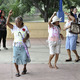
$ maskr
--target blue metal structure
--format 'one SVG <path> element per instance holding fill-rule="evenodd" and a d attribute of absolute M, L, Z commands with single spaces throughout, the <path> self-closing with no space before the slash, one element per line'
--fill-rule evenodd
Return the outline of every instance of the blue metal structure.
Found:
<path fill-rule="evenodd" d="M 64 22 L 64 13 L 62 9 L 62 0 L 59 0 L 59 9 L 57 13 L 57 15 L 60 19 L 61 17 L 61 22 Z"/>

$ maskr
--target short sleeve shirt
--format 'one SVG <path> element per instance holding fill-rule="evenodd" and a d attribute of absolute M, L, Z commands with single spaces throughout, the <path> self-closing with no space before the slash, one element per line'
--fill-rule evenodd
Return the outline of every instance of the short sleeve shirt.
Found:
<path fill-rule="evenodd" d="M 54 25 L 50 27 L 49 26 L 48 24 L 48 34 L 49 32 L 48 40 L 51 41 L 56 41 L 60 40 L 60 28 L 59 27 Z"/>
<path fill-rule="evenodd" d="M 13 29 L 11 29 L 11 32 L 14 33 L 14 42 L 22 42 L 23 40 L 21 39 L 26 37 L 26 32 L 29 33 L 29 31 L 27 27 L 25 26 L 24 26 L 21 28 L 19 28 L 15 25 L 13 25 Z"/>
<path fill-rule="evenodd" d="M 70 28 L 69 28 L 67 29 L 66 30 L 66 36 L 77 36 L 77 35 L 69 32 Z M 70 21 L 68 20 L 65 25 L 65 27 L 66 27 L 70 26 L 72 21 Z"/>

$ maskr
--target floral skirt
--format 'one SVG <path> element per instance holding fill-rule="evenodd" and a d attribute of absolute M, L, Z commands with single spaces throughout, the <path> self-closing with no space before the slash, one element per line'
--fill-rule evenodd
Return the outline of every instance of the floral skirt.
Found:
<path fill-rule="evenodd" d="M 26 64 L 31 61 L 30 58 L 27 57 L 27 54 L 25 50 L 24 46 L 16 47 L 15 45 L 13 48 L 13 63 L 16 63 L 17 65 L 22 64 Z"/>

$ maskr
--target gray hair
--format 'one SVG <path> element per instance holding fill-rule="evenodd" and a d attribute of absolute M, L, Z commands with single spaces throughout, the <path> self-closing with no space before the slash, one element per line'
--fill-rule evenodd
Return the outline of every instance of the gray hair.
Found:
<path fill-rule="evenodd" d="M 18 21 L 22 21 L 23 23 L 23 18 L 20 16 L 19 16 L 14 19 L 17 20 L 18 18 Z"/>

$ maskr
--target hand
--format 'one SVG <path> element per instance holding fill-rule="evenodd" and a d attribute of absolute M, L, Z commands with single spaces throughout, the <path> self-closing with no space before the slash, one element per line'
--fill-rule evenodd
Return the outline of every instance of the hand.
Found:
<path fill-rule="evenodd" d="M 62 40 L 64 40 L 64 38 L 62 34 L 60 34 Z"/>
<path fill-rule="evenodd" d="M 63 31 L 67 30 L 65 29 L 67 28 L 63 28 Z"/>
<path fill-rule="evenodd" d="M 23 40 L 24 44 L 26 42 L 26 38 L 24 38 Z"/>
<path fill-rule="evenodd" d="M 9 12 L 9 16 L 11 16 L 13 13 L 11 9 Z"/>
<path fill-rule="evenodd" d="M 56 12 L 54 12 L 53 14 L 55 17 L 56 13 Z"/>
<path fill-rule="evenodd" d="M 68 16 L 69 14 L 70 13 L 64 12 L 64 14 Z"/>

